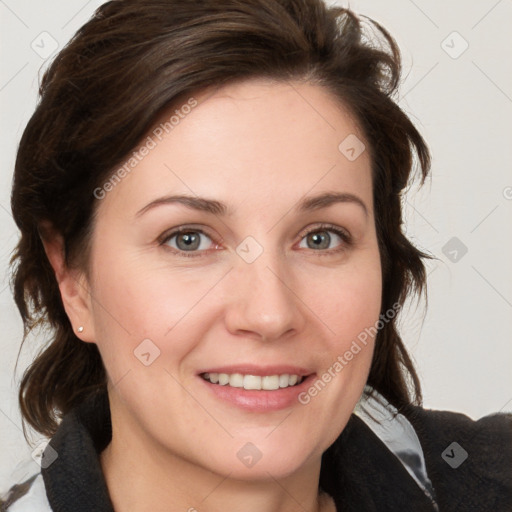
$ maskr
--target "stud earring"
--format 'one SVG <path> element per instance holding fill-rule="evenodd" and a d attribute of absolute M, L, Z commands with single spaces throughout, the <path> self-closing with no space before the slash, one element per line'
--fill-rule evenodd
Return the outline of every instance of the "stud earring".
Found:
<path fill-rule="evenodd" d="M 78 332 L 81 333 L 83 332 L 84 328 L 83 326 L 79 326 L 77 329 Z"/>

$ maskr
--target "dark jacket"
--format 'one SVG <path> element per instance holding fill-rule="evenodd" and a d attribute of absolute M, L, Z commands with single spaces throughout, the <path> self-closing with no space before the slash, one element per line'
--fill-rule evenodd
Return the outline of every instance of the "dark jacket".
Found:
<path fill-rule="evenodd" d="M 421 445 L 419 454 L 405 451 L 397 454 L 377 436 L 366 418 L 354 413 L 340 436 L 323 454 L 319 486 L 334 498 L 338 510 L 360 512 L 410 511 L 415 512 L 503 512 L 512 511 L 512 414 L 494 414 L 475 421 L 462 414 L 429 410 L 410 405 L 402 413 L 406 423 L 412 426 Z M 98 456 L 111 440 L 110 413 L 107 394 L 99 394 L 66 415 L 44 453 L 41 465 L 41 472 L 22 484 L 11 488 L 0 510 L 40 512 L 48 511 L 65 512 L 113 512 Z M 430 493 L 420 487 L 405 466 L 418 473 L 422 457 L 426 468 L 425 485 Z"/>

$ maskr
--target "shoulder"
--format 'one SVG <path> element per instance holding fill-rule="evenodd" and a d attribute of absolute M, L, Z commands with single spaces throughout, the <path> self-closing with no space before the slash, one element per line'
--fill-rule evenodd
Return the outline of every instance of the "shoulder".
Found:
<path fill-rule="evenodd" d="M 472 419 L 464 414 L 456 412 L 434 410 L 413 406 L 403 413 L 413 425 L 419 437 L 429 444 L 429 447 L 438 450 L 442 448 L 440 455 L 443 460 L 454 458 L 458 460 L 451 463 L 452 467 L 458 464 L 463 465 L 462 457 L 469 461 L 470 458 L 477 459 L 482 468 L 492 465 L 496 467 L 512 462 L 512 414 L 506 413 L 499 413 L 488 415 L 477 420 Z"/>
<path fill-rule="evenodd" d="M 485 510 L 512 510 L 512 414 L 499 413 L 490 415 L 474 420 L 464 414 L 455 412 L 435 410 L 412 406 L 402 412 L 412 424 L 416 431 L 423 449 L 428 473 L 436 490 L 437 496 L 440 504 L 451 504 L 455 511 L 457 506 L 462 510 L 474 511 Z"/>
<path fill-rule="evenodd" d="M 0 499 L 0 512 L 51 512 L 52 510 L 47 498 L 46 491 L 42 475 L 39 471 L 23 482 L 12 486 Z"/>
<path fill-rule="evenodd" d="M 409 418 L 413 421 L 417 420 L 422 422 L 427 427 L 433 429 L 452 433 L 473 434 L 489 429 L 495 434 L 508 436 L 512 435 L 512 413 L 494 413 L 475 420 L 462 413 L 450 411 L 430 409 L 417 406 L 410 406 L 401 411 Z"/>

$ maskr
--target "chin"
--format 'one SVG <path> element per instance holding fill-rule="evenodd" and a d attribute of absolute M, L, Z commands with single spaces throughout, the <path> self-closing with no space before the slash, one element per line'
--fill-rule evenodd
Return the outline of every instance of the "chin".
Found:
<path fill-rule="evenodd" d="M 275 446 L 271 443 L 262 441 L 259 445 L 248 441 L 235 441 L 233 448 L 224 450 L 219 455 L 216 461 L 208 461 L 209 469 L 219 474 L 228 475 L 230 479 L 246 481 L 265 481 L 272 477 L 278 479 L 284 478 L 298 471 L 303 467 L 310 464 L 313 457 L 311 453 L 306 452 L 303 440 L 291 441 L 288 446 Z M 225 456 L 229 451 L 232 455 L 226 458 Z M 321 454 L 319 452 L 318 458 L 320 462 Z"/>

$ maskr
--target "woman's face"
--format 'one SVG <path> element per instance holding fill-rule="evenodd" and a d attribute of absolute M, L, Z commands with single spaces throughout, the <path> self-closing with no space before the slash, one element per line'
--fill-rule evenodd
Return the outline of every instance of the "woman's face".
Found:
<path fill-rule="evenodd" d="M 97 343 L 109 377 L 114 433 L 148 448 L 221 474 L 243 478 L 281 477 L 309 464 L 315 464 L 345 426 L 366 382 L 374 349 L 371 336 L 362 344 L 360 335 L 378 320 L 381 302 L 381 268 L 374 221 L 370 156 L 362 147 L 360 131 L 327 91 L 315 85 L 250 81 L 225 87 L 212 95 L 200 94 L 167 112 L 143 144 L 136 157 L 103 188 L 92 242 L 89 313 L 82 338 Z M 229 384 L 209 383 L 201 374 L 220 374 L 229 374 Z M 246 388 L 286 386 L 295 381 L 285 376 L 298 374 L 303 382 L 293 387 L 264 390 Z"/>

